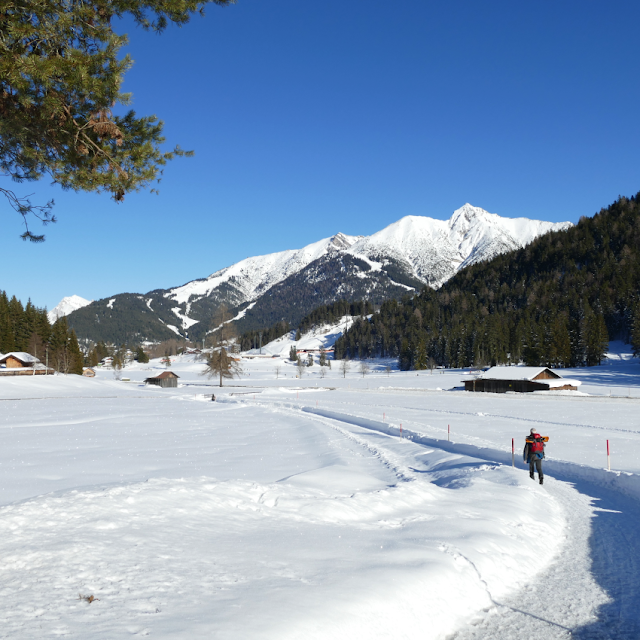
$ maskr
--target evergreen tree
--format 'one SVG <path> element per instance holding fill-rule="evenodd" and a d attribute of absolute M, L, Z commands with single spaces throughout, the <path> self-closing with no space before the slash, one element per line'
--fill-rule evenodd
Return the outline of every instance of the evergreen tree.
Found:
<path fill-rule="evenodd" d="M 419 341 L 415 351 L 414 364 L 413 366 L 415 370 L 423 370 L 428 368 L 428 359 L 426 345 L 424 338 L 419 340 Z"/>
<path fill-rule="evenodd" d="M 607 352 L 609 345 L 609 338 L 605 322 L 601 314 L 597 313 L 591 313 L 587 319 L 586 330 L 586 360 L 587 366 L 599 365 Z"/>
<path fill-rule="evenodd" d="M 133 111 L 115 116 L 110 109 L 117 103 L 127 105 L 131 95 L 121 93 L 122 78 L 132 64 L 130 57 L 119 53 L 127 38 L 112 31 L 128 13 L 137 25 L 161 33 L 170 21 L 180 25 L 186 23 L 193 12 L 201 11 L 204 3 L 196 0 L 103 0 L 99 2 L 40 0 L 36 2 L 9 2 L 0 14 L 0 31 L 2 35 L 2 54 L 0 58 L 0 171 L 14 181 L 35 180 L 46 174 L 65 189 L 80 191 L 107 191 L 119 203 L 127 193 L 146 187 L 158 179 L 165 162 L 184 152 L 177 147 L 171 152 L 161 151 L 163 125 L 154 116 L 138 118 Z M 30 213 L 45 223 L 56 221 L 51 214 L 52 202 L 37 207 L 8 188 L 0 188 L 10 206 L 23 217 L 26 229 L 22 238 L 41 242 L 45 236 L 32 234 L 27 225 Z M 218 4 L 226 4 L 233 0 L 210 0 Z"/>
<path fill-rule="evenodd" d="M 636 357 L 640 355 L 640 303 L 636 303 L 635 309 L 633 315 L 632 325 L 631 332 L 631 342 L 633 349 L 633 355 Z"/>
<path fill-rule="evenodd" d="M 398 365 L 400 370 L 404 371 L 409 370 L 412 366 L 412 350 L 408 340 L 406 338 L 401 341 L 400 355 Z"/>
<path fill-rule="evenodd" d="M 69 357 L 69 367 L 68 372 L 73 374 L 82 375 L 83 369 L 84 357 L 80 349 L 75 331 L 71 330 L 69 335 L 67 348 Z"/>

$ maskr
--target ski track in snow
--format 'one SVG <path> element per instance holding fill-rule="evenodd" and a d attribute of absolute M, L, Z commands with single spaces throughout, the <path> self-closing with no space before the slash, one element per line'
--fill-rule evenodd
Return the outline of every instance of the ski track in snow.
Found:
<path fill-rule="evenodd" d="M 627 429 L 618 427 L 594 425 L 585 423 L 553 421 L 536 418 L 529 418 L 518 415 L 509 415 L 485 412 L 481 416 L 489 418 L 494 418 L 508 420 L 514 422 L 530 423 L 538 425 L 559 426 L 567 426 L 625 433 L 638 433 L 640 427 L 633 429 Z M 388 401 L 384 403 L 368 403 L 367 407 L 379 407 L 380 411 L 387 410 L 391 408 L 400 410 L 406 414 L 413 412 L 422 414 L 431 413 L 443 415 L 478 416 L 477 412 L 462 411 L 438 409 L 429 407 L 424 408 L 422 407 L 418 408 L 394 405 Z M 368 390 L 356 390 L 357 393 L 366 393 Z M 355 402 L 351 406 L 358 406 Z"/>

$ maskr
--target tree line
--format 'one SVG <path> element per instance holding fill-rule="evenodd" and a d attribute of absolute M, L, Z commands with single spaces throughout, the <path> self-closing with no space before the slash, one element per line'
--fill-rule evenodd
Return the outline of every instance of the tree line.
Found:
<path fill-rule="evenodd" d="M 285 320 L 281 320 L 270 327 L 260 330 L 251 330 L 243 333 L 238 339 L 241 351 L 246 351 L 254 348 L 258 348 L 260 344 L 264 345 L 287 334 L 292 330 L 290 324 Z"/>
<path fill-rule="evenodd" d="M 74 331 L 69 329 L 65 317 L 60 318 L 51 325 L 45 308 L 37 308 L 29 300 L 25 306 L 14 296 L 9 299 L 5 291 L 0 291 L 0 353 L 19 352 L 26 352 L 38 358 L 44 363 L 60 372 L 82 374 L 84 358 Z"/>
<path fill-rule="evenodd" d="M 348 301 L 343 299 L 329 304 L 319 306 L 303 317 L 296 330 L 295 340 L 299 340 L 302 336 L 316 327 L 327 324 L 334 324 L 346 315 L 355 316 L 364 316 L 372 314 L 374 310 L 373 304 L 367 300 Z M 259 347 L 260 342 L 260 334 L 262 334 L 262 346 L 289 333 L 293 330 L 288 321 L 282 320 L 267 328 L 245 332 L 239 337 L 240 349 L 244 351 Z"/>
<path fill-rule="evenodd" d="M 606 352 L 610 337 L 630 341 L 636 353 L 640 353 L 640 193 L 630 198 L 623 197 L 591 218 L 583 217 L 575 227 L 541 236 L 524 248 L 466 268 L 436 291 L 426 287 L 419 294 L 385 302 L 369 321 L 361 317 L 347 333 L 335 343 L 336 358 L 396 357 L 402 370 L 427 368 L 430 360 L 442 366 L 459 367 L 515 363 L 561 367 L 599 364 Z"/>
<path fill-rule="evenodd" d="M 299 330 L 301 335 L 306 334 L 315 327 L 327 324 L 334 324 L 346 315 L 352 316 L 365 316 L 374 313 L 374 305 L 368 300 L 358 300 L 350 302 L 343 299 L 330 304 L 319 306 L 304 317 L 299 324 Z"/>

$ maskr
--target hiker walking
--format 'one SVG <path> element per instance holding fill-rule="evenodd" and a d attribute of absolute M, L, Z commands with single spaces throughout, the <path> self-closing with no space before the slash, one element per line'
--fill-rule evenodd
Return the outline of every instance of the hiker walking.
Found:
<path fill-rule="evenodd" d="M 524 461 L 529 464 L 530 477 L 534 480 L 534 475 L 536 468 L 538 473 L 539 482 L 542 486 L 544 477 L 542 466 L 542 461 L 545 456 L 545 445 L 549 438 L 541 436 L 535 429 L 531 429 L 530 435 L 526 436 L 526 441 L 523 456 Z"/>

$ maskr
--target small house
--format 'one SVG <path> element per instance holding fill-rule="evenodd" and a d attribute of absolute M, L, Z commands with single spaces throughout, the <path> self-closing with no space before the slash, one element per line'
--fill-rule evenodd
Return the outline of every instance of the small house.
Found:
<path fill-rule="evenodd" d="M 0 357 L 0 366 L 3 365 L 7 368 L 23 368 L 27 367 L 32 368 L 35 364 L 40 362 L 39 359 L 26 352 L 11 352 Z"/>
<path fill-rule="evenodd" d="M 174 387 L 178 387 L 178 380 L 179 376 L 171 371 L 165 371 L 157 376 L 145 379 L 145 384 L 150 384 L 158 386 L 163 388 Z"/>
<path fill-rule="evenodd" d="M 550 369 L 545 367 L 520 367 L 496 366 L 489 369 L 473 379 L 464 381 L 466 391 L 499 393 L 514 392 L 525 392 L 559 390 L 577 390 L 581 382 L 576 380 L 566 379 Z"/>
<path fill-rule="evenodd" d="M 54 372 L 40 362 L 38 358 L 26 352 L 12 352 L 0 356 L 0 375 L 45 375 Z"/>
<path fill-rule="evenodd" d="M 85 368 L 83 371 L 82 375 L 85 377 L 95 377 L 96 373 L 94 369 L 92 368 Z"/>

